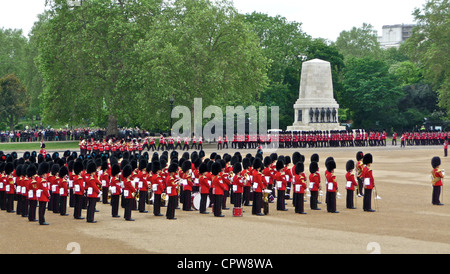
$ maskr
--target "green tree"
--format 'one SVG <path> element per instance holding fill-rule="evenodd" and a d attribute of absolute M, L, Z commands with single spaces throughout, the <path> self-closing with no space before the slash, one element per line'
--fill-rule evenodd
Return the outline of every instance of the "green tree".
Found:
<path fill-rule="evenodd" d="M 22 30 L 18 30 L 6 29 L 0 28 L 0 78 L 9 74 L 14 74 L 21 79 L 25 78 L 24 77 L 26 53 L 25 53 L 27 44 L 27 40 L 22 34 Z"/>
<path fill-rule="evenodd" d="M 449 13 L 450 4 L 448 0 L 428 0 L 421 9 L 417 8 L 413 13 L 417 25 L 413 30 L 413 34 L 406 42 L 404 46 L 407 50 L 412 60 L 418 63 L 424 70 L 425 79 L 432 84 L 433 88 L 439 93 L 439 106 L 443 109 L 447 111 L 447 115 L 450 115 L 450 54 L 449 50 L 450 46 L 450 11 Z"/>
<path fill-rule="evenodd" d="M 285 128 L 293 124 L 294 112 L 293 104 L 298 98 L 301 64 L 303 56 L 309 53 L 307 51 L 311 38 L 301 30 L 301 23 L 297 22 L 291 22 L 279 15 L 273 17 L 266 14 L 254 12 L 250 14 L 245 15 L 246 20 L 252 27 L 253 31 L 257 34 L 259 41 L 259 45 L 265 57 L 270 60 L 270 67 L 267 74 L 269 79 L 269 84 L 267 88 L 261 95 L 260 100 L 260 104 L 268 106 L 280 106 L 280 127 Z"/>
<path fill-rule="evenodd" d="M 387 64 L 382 61 L 369 57 L 363 58 L 352 58 L 347 61 L 344 71 L 344 89 L 342 93 L 342 106 L 349 109 L 354 122 L 353 128 L 378 129 L 383 129 L 396 128 L 399 122 L 396 118 L 398 115 L 398 101 L 404 94 L 393 75 L 389 73 L 389 68 Z"/>
<path fill-rule="evenodd" d="M 259 94 L 266 89 L 268 61 L 262 54 L 258 44 L 257 38 L 245 22 L 243 16 L 239 14 L 230 1 L 217 1 L 201 0 L 197 1 L 183 0 L 176 0 L 164 6 L 156 23 L 149 28 L 145 37 L 136 46 L 136 80 L 141 86 L 142 91 L 139 95 L 139 109 L 152 118 L 141 117 L 142 124 L 148 127 L 152 126 L 161 129 L 168 128 L 167 117 L 169 117 L 169 98 L 175 98 L 175 105 L 185 105 L 193 112 L 194 98 L 202 98 L 204 107 L 212 104 L 222 107 L 229 105 L 244 105 L 253 103 L 259 99 Z"/>
<path fill-rule="evenodd" d="M 378 41 L 377 40 L 377 33 L 374 29 L 372 25 L 365 23 L 364 22 L 361 28 L 354 27 L 349 31 L 342 31 L 334 44 L 338 49 L 341 54 L 343 54 L 346 59 L 353 57 L 357 58 L 361 58 L 369 56 L 377 58 L 381 57 L 381 49 Z"/>
<path fill-rule="evenodd" d="M 23 117 L 26 113 L 28 104 L 28 100 L 25 88 L 15 74 L 9 74 L 0 79 L 0 120 L 6 121 L 8 126 L 10 130 L 14 130 L 14 126 L 18 124 L 19 118 Z"/>
<path fill-rule="evenodd" d="M 33 33 L 36 37 L 39 56 L 38 60 L 39 68 L 42 73 L 44 86 L 42 97 L 44 112 L 44 117 L 48 122 L 55 121 L 70 123 L 94 123 L 100 126 L 107 126 L 107 135 L 117 135 L 117 127 L 118 123 L 124 124 L 133 117 L 136 104 L 136 94 L 138 90 L 132 73 L 135 59 L 131 58 L 134 52 L 136 43 L 145 37 L 148 27 L 159 14 L 161 1 L 109 1 L 95 0 L 83 1 L 81 6 L 69 6 L 68 1 L 62 0 L 47 0 L 48 11 L 40 19 L 39 27 Z"/>

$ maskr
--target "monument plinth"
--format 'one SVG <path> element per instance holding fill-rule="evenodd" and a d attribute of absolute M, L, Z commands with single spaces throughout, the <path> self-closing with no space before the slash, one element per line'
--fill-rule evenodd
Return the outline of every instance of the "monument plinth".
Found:
<path fill-rule="evenodd" d="M 345 130 L 345 127 L 339 125 L 338 113 L 339 105 L 334 98 L 331 69 L 331 66 L 329 62 L 318 59 L 314 59 L 303 63 L 301 75 L 299 94 L 299 98 L 294 105 L 295 113 L 293 126 L 287 127 L 287 131 L 313 131 L 318 130 L 322 131 L 327 130 Z"/>

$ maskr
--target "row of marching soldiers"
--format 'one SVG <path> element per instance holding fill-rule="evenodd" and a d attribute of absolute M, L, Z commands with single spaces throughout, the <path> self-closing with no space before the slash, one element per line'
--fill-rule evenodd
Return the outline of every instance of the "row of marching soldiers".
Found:
<path fill-rule="evenodd" d="M 183 211 L 192 211 L 192 198 L 195 193 L 200 195 L 199 213 L 206 214 L 209 206 L 216 217 L 223 217 L 222 211 L 226 207 L 228 196 L 234 205 L 233 216 L 242 216 L 242 206 L 252 206 L 252 214 L 259 216 L 268 214 L 269 204 L 277 198 L 277 210 L 286 211 L 286 198 L 290 199 L 291 186 L 293 191 L 293 203 L 296 213 L 305 213 L 304 208 L 305 191 L 310 191 L 310 206 L 312 210 L 318 210 L 321 182 L 318 163 L 320 157 L 316 154 L 311 156 L 309 183 L 308 188 L 304 165 L 304 156 L 297 152 L 293 154 L 293 167 L 289 156 L 278 156 L 275 152 L 265 158 L 260 150 L 254 155 L 248 154 L 243 158 L 238 151 L 232 156 L 226 153 L 222 157 L 214 152 L 206 159 L 204 151 L 188 153 L 186 151 L 180 159 L 176 150 L 169 154 L 166 150 L 160 155 L 155 151 L 151 160 L 124 152 L 122 159 L 107 155 L 86 159 L 67 150 L 60 159 L 58 152 L 49 157 L 38 157 L 37 163 L 34 156 L 25 155 L 19 159 L 14 159 L 10 156 L 0 163 L 0 208 L 9 212 L 15 212 L 42 225 L 49 225 L 45 220 L 45 210 L 68 217 L 67 205 L 73 208 L 73 218 L 84 219 L 81 209 L 86 209 L 86 222 L 95 223 L 96 204 L 99 200 L 106 204 L 110 201 L 112 217 L 120 217 L 118 213 L 120 204 L 124 210 L 124 219 L 132 222 L 132 209 L 146 214 L 145 206 L 151 201 L 154 216 L 161 216 L 161 205 L 167 201 L 166 219 L 175 219 L 175 211 L 181 202 Z M 374 183 L 370 166 L 373 156 L 361 152 L 356 156 L 361 158 L 357 166 L 361 168 L 357 173 L 358 180 L 364 181 L 364 211 L 371 211 L 370 198 Z M 326 161 L 326 200 L 328 212 L 336 212 L 336 197 L 338 189 L 334 171 L 336 164 L 333 158 L 329 157 Z M 355 163 L 351 159 L 347 164 L 347 208 L 353 208 L 354 190 L 358 187 L 358 183 L 354 178 Z M 35 219 L 38 207 L 39 218 Z M 18 202 L 14 211 L 14 201 Z"/>

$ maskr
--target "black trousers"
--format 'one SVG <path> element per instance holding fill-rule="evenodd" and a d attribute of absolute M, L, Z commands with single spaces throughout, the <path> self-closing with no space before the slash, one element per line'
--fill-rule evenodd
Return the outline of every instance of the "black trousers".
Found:
<path fill-rule="evenodd" d="M 347 189 L 346 204 L 346 208 L 350 209 L 354 208 L 354 190 L 351 190 Z"/>
<path fill-rule="evenodd" d="M 114 217 L 118 216 L 119 204 L 120 195 L 111 195 L 111 208 L 112 216 Z"/>
<path fill-rule="evenodd" d="M 206 212 L 206 207 L 207 201 L 209 194 L 201 194 L 200 205 L 199 212 L 202 213 Z"/>
<path fill-rule="evenodd" d="M 372 189 L 364 189 L 364 194 L 363 205 L 363 209 L 364 211 L 371 210 L 371 203 L 372 193 Z"/>
<path fill-rule="evenodd" d="M 175 218 L 175 211 L 177 203 L 178 196 L 169 196 L 168 204 L 166 213 L 166 217 L 167 219 L 171 219 Z"/>
<path fill-rule="evenodd" d="M 82 207 L 83 199 L 84 196 L 82 195 L 76 195 L 75 193 L 74 198 L 75 198 L 74 209 L 74 218 L 80 218 L 81 216 Z"/>
<path fill-rule="evenodd" d="M 23 199 L 24 199 L 22 195 L 20 194 L 16 194 L 17 203 L 16 206 L 16 213 L 17 215 L 21 215 L 22 213 L 22 207 Z"/>
<path fill-rule="evenodd" d="M 242 193 L 234 193 L 233 191 L 233 201 L 234 207 L 240 208 L 242 204 Z"/>
<path fill-rule="evenodd" d="M 327 192 L 328 194 L 327 207 L 327 211 L 330 212 L 336 212 L 336 192 Z"/>
<path fill-rule="evenodd" d="M 52 207 L 53 213 L 59 213 L 59 207 L 60 195 L 55 193 L 53 193 L 52 196 Z"/>
<path fill-rule="evenodd" d="M 262 199 L 262 192 L 253 192 L 253 199 L 252 210 L 252 214 L 259 214 L 261 213 Z"/>
<path fill-rule="evenodd" d="M 161 194 L 154 194 L 153 209 L 153 214 L 156 216 L 160 215 L 161 213 L 160 214 L 161 202 Z"/>
<path fill-rule="evenodd" d="M 318 200 L 318 191 L 310 191 L 311 195 L 310 200 L 310 208 L 313 209 L 317 209 L 318 207 L 317 208 Z"/>
<path fill-rule="evenodd" d="M 21 205 L 22 207 L 21 211 L 22 217 L 27 217 L 28 215 L 28 208 L 29 204 L 28 200 L 26 196 L 22 196 L 22 201 Z"/>
<path fill-rule="evenodd" d="M 294 203 L 295 213 L 303 213 L 304 211 L 304 194 L 302 193 L 294 193 Z"/>
<path fill-rule="evenodd" d="M 39 224 L 41 224 L 45 223 L 45 212 L 47 204 L 47 202 L 39 201 Z"/>
<path fill-rule="evenodd" d="M 139 212 L 144 212 L 145 210 L 145 204 L 147 199 L 148 191 L 146 190 L 142 190 L 144 191 L 139 191 L 139 197 L 138 208 Z"/>
<path fill-rule="evenodd" d="M 88 197 L 88 201 L 87 216 L 87 222 L 93 222 L 94 220 L 95 210 L 97 199 L 97 198 Z"/>
<path fill-rule="evenodd" d="M 29 200 L 29 204 L 28 217 L 29 221 L 35 221 L 36 219 L 36 212 L 37 204 L 37 200 Z"/>
<path fill-rule="evenodd" d="M 7 212 L 14 212 L 14 204 L 13 206 L 14 198 L 14 194 L 6 194 L 6 208 Z"/>
<path fill-rule="evenodd" d="M 243 203 L 245 206 L 249 206 L 250 196 L 250 186 L 244 186 L 243 189 Z"/>
<path fill-rule="evenodd" d="M 60 196 L 59 199 L 59 211 L 60 215 L 65 215 L 67 210 L 67 196 Z"/>
<path fill-rule="evenodd" d="M 213 206 L 214 216 L 218 216 L 222 215 L 222 203 L 223 195 L 214 195 L 214 204 Z"/>
<path fill-rule="evenodd" d="M 108 187 L 102 187 L 102 202 L 103 204 L 107 204 L 108 202 Z"/>
<path fill-rule="evenodd" d="M 125 198 L 124 201 L 124 216 L 125 220 L 131 220 L 132 207 L 133 207 L 135 200 L 134 198 Z"/>
<path fill-rule="evenodd" d="M 437 205 L 440 204 L 440 198 L 441 190 L 441 186 L 433 186 L 432 199 L 432 203 L 433 205 Z"/>
<path fill-rule="evenodd" d="M 184 211 L 188 211 L 191 210 L 191 197 L 192 195 L 190 190 L 185 190 L 183 191 L 182 200 L 182 204 L 183 204 L 182 208 Z"/>
<path fill-rule="evenodd" d="M 277 195 L 277 210 L 284 210 L 285 208 L 285 190 L 278 190 L 277 193 L 278 197 Z"/>

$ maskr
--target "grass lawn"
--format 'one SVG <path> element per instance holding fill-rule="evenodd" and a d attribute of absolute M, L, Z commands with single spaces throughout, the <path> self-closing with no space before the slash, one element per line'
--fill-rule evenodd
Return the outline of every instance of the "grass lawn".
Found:
<path fill-rule="evenodd" d="M 28 142 L 24 143 L 0 143 L 0 151 L 17 151 L 21 150 L 26 151 L 35 151 L 39 152 L 40 148 L 40 142 Z M 52 150 L 79 150 L 79 142 L 77 141 L 59 141 L 55 142 L 47 142 L 45 143 L 47 151 Z"/>

